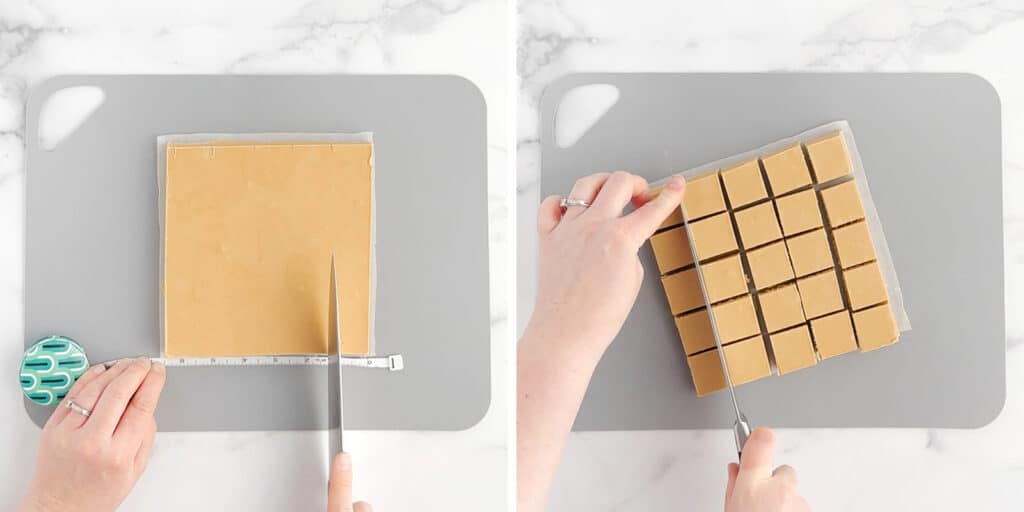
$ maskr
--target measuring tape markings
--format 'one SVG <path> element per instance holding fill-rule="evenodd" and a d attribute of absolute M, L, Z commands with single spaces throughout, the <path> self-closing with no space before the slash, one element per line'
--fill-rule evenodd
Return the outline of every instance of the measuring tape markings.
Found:
<path fill-rule="evenodd" d="M 194 358 L 161 357 L 151 358 L 152 362 L 159 362 L 169 367 L 240 366 L 326 366 L 330 360 L 329 356 L 315 355 L 298 356 L 249 356 Z M 401 354 L 383 356 L 359 357 L 343 356 L 340 363 L 344 366 L 380 369 L 386 369 L 390 371 L 398 371 L 404 369 L 404 361 Z"/>
<path fill-rule="evenodd" d="M 41 338 L 31 345 L 24 353 L 19 372 L 19 382 L 23 392 L 28 399 L 41 405 L 51 406 L 60 402 L 74 383 L 90 366 L 84 350 L 76 341 L 66 336 L 53 335 Z M 151 357 L 151 361 L 161 363 L 169 367 L 226 367 L 249 366 L 327 366 L 334 356 L 314 355 L 291 355 L 287 356 L 248 356 L 203 358 Z M 341 364 L 345 366 L 393 371 L 404 370 L 404 361 L 401 353 L 383 356 L 341 356 Z M 116 364 L 116 360 L 102 363 L 108 367 Z"/>

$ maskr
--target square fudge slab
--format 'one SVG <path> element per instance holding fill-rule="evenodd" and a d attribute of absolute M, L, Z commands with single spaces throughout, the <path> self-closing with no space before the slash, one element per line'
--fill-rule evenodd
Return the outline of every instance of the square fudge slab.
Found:
<path fill-rule="evenodd" d="M 844 176 L 849 175 L 852 171 L 852 166 L 845 140 L 841 132 L 836 132 L 806 144 L 807 153 L 811 164 L 811 168 L 816 182 L 821 183 Z"/>
<path fill-rule="evenodd" d="M 798 143 L 774 154 L 762 158 L 762 163 L 773 195 L 778 196 L 811 184 L 811 179 L 802 148 Z"/>
<path fill-rule="evenodd" d="M 700 288 L 695 267 L 662 277 L 662 283 L 665 290 L 671 312 L 674 316 L 692 310 L 705 305 L 705 300 Z"/>
<path fill-rule="evenodd" d="M 785 282 L 793 280 L 795 277 L 785 242 L 779 241 L 747 252 L 747 258 L 754 283 L 757 289 L 764 289 Z"/>
<path fill-rule="evenodd" d="M 746 276 L 743 269 L 740 256 L 736 254 L 701 265 L 708 301 L 714 303 L 747 293 L 748 289 Z"/>
<path fill-rule="evenodd" d="M 687 357 L 687 361 L 697 396 L 702 397 L 725 388 L 726 383 L 717 349 L 692 355 Z"/>
<path fill-rule="evenodd" d="M 857 347 L 857 342 L 854 334 L 849 311 L 844 310 L 826 316 L 810 320 L 810 326 L 819 357 L 824 360 L 828 358 L 855 351 Z"/>
<path fill-rule="evenodd" d="M 877 262 L 872 262 L 864 265 L 843 270 L 843 277 L 849 303 L 852 310 L 856 311 L 888 300 L 886 286 Z"/>
<path fill-rule="evenodd" d="M 820 190 L 821 197 L 829 223 L 833 228 L 865 218 L 864 210 L 856 184 L 855 180 L 850 180 L 839 184 Z"/>
<path fill-rule="evenodd" d="M 726 207 L 717 171 L 703 176 L 687 179 L 685 195 L 682 202 L 683 210 L 690 221 L 725 211 Z"/>
<path fill-rule="evenodd" d="M 734 213 L 736 224 L 745 249 L 748 250 L 782 238 L 781 232 L 773 206 L 771 201 L 735 211 Z"/>
<path fill-rule="evenodd" d="M 795 275 L 801 277 L 826 269 L 835 267 L 833 261 L 827 237 L 823 229 L 820 229 L 785 239 Z"/>
<path fill-rule="evenodd" d="M 685 354 L 689 356 L 708 349 L 715 346 L 714 337 L 706 307 L 695 311 L 675 318 L 675 322 Z"/>
<path fill-rule="evenodd" d="M 738 208 L 768 197 L 758 161 L 754 159 L 721 171 L 721 175 L 725 186 L 726 194 L 733 209 Z"/>
<path fill-rule="evenodd" d="M 339 311 L 343 354 L 368 355 L 372 330 L 373 217 L 374 147 L 368 143 L 261 143 L 239 141 L 228 143 L 169 143 L 166 148 L 165 204 L 163 310 L 164 353 L 169 356 L 193 358 L 327 353 L 328 345 L 323 326 L 327 326 L 329 268 L 326 263 L 332 254 L 336 255 L 336 272 L 345 292 Z"/>
<path fill-rule="evenodd" d="M 834 246 L 837 258 L 842 268 L 847 268 L 876 259 L 876 254 L 866 221 L 859 221 L 834 229 L 832 233 Z"/>
<path fill-rule="evenodd" d="M 817 361 L 810 334 L 806 325 L 800 325 L 794 328 L 769 335 L 779 375 L 784 375 L 788 373 L 815 365 Z"/>
<path fill-rule="evenodd" d="M 787 237 L 822 227 L 823 222 L 816 194 L 812 188 L 777 198 L 775 201 L 783 234 Z"/>
<path fill-rule="evenodd" d="M 723 349 L 731 380 L 734 386 L 745 384 L 771 375 L 771 369 L 764 341 L 761 335 L 727 345 Z"/>
<path fill-rule="evenodd" d="M 656 259 L 659 270 L 661 274 L 687 266 L 692 263 L 692 253 L 684 227 L 678 227 L 653 235 L 650 240 L 651 246 Z"/>
<path fill-rule="evenodd" d="M 750 294 L 742 297 L 712 306 L 720 337 L 723 344 L 728 344 L 760 333 L 760 327 L 758 323 L 753 301 Z"/>
<path fill-rule="evenodd" d="M 895 343 L 898 339 L 899 333 L 890 307 L 888 303 L 853 313 L 853 321 L 861 351 L 871 351 Z"/>
<path fill-rule="evenodd" d="M 716 320 L 723 345 L 758 334 L 760 329 L 750 295 L 713 306 Z M 690 355 L 707 350 L 715 346 L 714 337 L 706 307 L 677 317 L 675 321 L 685 353 Z"/>
<path fill-rule="evenodd" d="M 795 284 L 789 284 L 763 291 L 758 294 L 760 304 L 766 327 L 769 332 L 776 332 L 798 324 L 804 323 L 805 319 L 798 290 Z"/>
<path fill-rule="evenodd" d="M 717 215 L 699 220 L 690 222 L 690 230 L 697 256 L 702 261 L 717 256 L 738 250 L 737 242 L 730 218 L 728 213 L 722 213 Z"/>
<path fill-rule="evenodd" d="M 838 281 L 834 270 L 829 269 L 823 272 L 798 279 L 797 285 L 801 298 L 805 315 L 809 320 L 818 317 L 840 310 L 844 308 Z"/>
<path fill-rule="evenodd" d="M 741 385 L 771 375 L 771 370 L 762 336 L 757 336 L 722 347 L 729 370 L 730 377 L 734 386 Z M 727 387 L 717 348 L 688 357 L 687 360 L 698 396 L 704 396 Z"/>

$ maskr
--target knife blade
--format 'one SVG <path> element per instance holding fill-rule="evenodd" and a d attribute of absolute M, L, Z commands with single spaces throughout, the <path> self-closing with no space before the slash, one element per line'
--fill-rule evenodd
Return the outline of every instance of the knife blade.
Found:
<path fill-rule="evenodd" d="M 738 457 L 741 458 L 743 447 L 750 435 L 751 429 L 746 417 L 739 408 L 734 386 L 730 375 L 713 309 L 710 303 L 699 259 L 694 242 L 689 221 L 684 208 L 680 205 L 680 209 L 684 227 L 690 247 L 695 270 L 697 275 L 700 289 L 705 301 L 705 306 L 707 311 L 716 348 L 736 417 L 733 428 Z"/>
<path fill-rule="evenodd" d="M 329 289 L 328 335 L 328 364 L 327 368 L 328 402 L 328 414 L 329 460 L 332 460 L 335 455 L 343 450 L 344 417 L 343 410 L 343 386 L 341 356 L 340 306 L 338 292 L 335 258 L 332 253 Z"/>

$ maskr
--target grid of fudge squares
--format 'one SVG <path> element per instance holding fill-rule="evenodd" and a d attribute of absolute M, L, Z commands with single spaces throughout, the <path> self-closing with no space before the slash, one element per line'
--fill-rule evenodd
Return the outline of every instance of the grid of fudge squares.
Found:
<path fill-rule="evenodd" d="M 835 133 L 814 141 L 793 145 L 776 152 L 688 180 L 683 204 L 650 239 L 669 303 L 699 397 L 726 387 L 707 308 L 712 309 L 734 386 L 773 375 L 772 362 L 779 376 L 812 366 L 822 360 L 858 350 L 867 351 L 894 343 L 899 336 L 857 188 L 843 134 Z M 699 259 L 707 294 L 701 294 L 693 256 Z M 694 246 L 692 250 L 683 225 L 682 211 L 686 213 Z"/>

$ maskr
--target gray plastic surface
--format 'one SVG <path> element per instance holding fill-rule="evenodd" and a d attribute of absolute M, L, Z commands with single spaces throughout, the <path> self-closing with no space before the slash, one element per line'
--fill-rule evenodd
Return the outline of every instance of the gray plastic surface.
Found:
<path fill-rule="evenodd" d="M 797 73 L 707 74 L 575 74 L 549 85 L 541 101 L 542 195 L 566 194 L 579 177 L 601 170 L 627 169 L 652 180 L 757 147 L 836 119 L 847 119 L 853 131 L 898 274 L 908 314 L 914 319 L 914 330 L 902 334 L 899 344 L 875 352 L 847 354 L 785 376 L 774 376 L 736 388 L 740 405 L 753 425 L 780 427 L 980 427 L 996 417 L 1005 402 L 1005 332 L 1003 275 L 1001 122 L 999 98 L 992 86 L 977 76 L 964 74 Z M 734 418 L 727 392 L 697 398 L 649 246 L 640 255 L 647 272 L 636 304 L 620 334 L 600 362 L 574 426 L 574 431 L 715 428 L 731 426 Z M 614 84 L 620 91 L 619 101 L 575 144 L 562 150 L 554 142 L 554 121 L 560 98 L 573 87 L 596 83 Z"/>
<path fill-rule="evenodd" d="M 156 137 L 174 133 L 335 132 L 373 132 L 375 149 L 376 241 L 377 266 L 376 337 L 378 353 L 403 353 L 406 368 L 400 372 L 351 368 L 344 372 L 346 428 L 364 430 L 458 430 L 470 427 L 483 416 L 490 403 L 490 352 L 485 105 L 480 91 L 467 80 L 451 76 L 60 76 L 36 86 L 28 101 L 27 133 L 36 134 L 40 107 L 52 93 L 67 86 L 92 85 L 102 87 L 107 99 L 83 125 L 50 153 L 41 149 L 35 136 L 27 137 L 25 323 L 26 346 L 44 334 L 61 333 L 80 341 L 92 362 L 134 355 L 159 356 Z M 161 431 L 324 429 L 326 424 L 326 367 L 266 367 L 172 367 L 157 416 Z M 26 401 L 26 411 L 41 426 L 51 411 Z"/>

